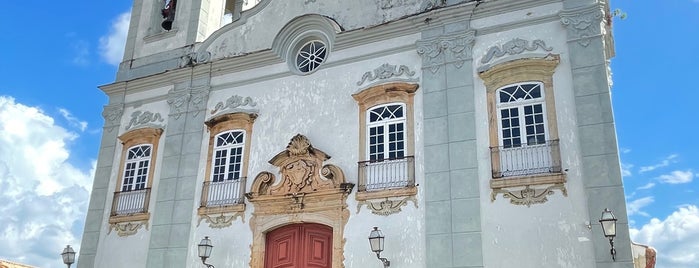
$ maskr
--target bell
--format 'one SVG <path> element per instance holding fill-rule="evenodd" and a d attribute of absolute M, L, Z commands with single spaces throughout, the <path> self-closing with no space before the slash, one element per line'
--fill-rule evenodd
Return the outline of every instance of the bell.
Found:
<path fill-rule="evenodd" d="M 166 1 L 164 9 L 161 10 L 161 14 L 165 20 L 161 23 L 161 27 L 166 30 L 168 31 L 172 29 L 172 24 L 174 20 L 176 3 L 176 0 L 169 0 L 171 1 Z"/>
<path fill-rule="evenodd" d="M 168 31 L 172 29 L 173 18 L 172 20 L 171 17 L 169 17 L 161 23 L 161 27 L 166 30 Z"/>

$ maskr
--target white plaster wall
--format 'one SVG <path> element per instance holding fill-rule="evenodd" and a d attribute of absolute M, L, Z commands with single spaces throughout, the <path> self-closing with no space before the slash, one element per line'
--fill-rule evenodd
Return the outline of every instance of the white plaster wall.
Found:
<path fill-rule="evenodd" d="M 115 141 L 117 145 L 115 151 L 110 178 L 110 182 L 104 210 L 102 231 L 100 233 L 99 241 L 95 261 L 95 267 L 134 267 L 132 268 L 146 267 L 150 236 L 150 231 L 146 230 L 152 225 L 153 212 L 156 208 L 157 192 L 161 170 L 165 137 L 166 133 L 164 131 L 158 143 L 159 150 L 156 159 L 156 164 L 153 171 L 154 171 L 149 209 L 151 216 L 147 226 L 142 227 L 135 235 L 124 237 L 118 236 L 116 230 L 109 231 L 109 225 L 108 221 L 110 216 L 113 198 L 113 194 L 121 185 L 116 185 L 117 181 L 121 174 L 119 174 L 123 147 L 120 141 Z M 137 128 L 133 128 L 129 130 L 125 130 L 134 111 L 148 111 L 161 114 L 164 121 L 158 123 L 164 127 L 167 123 L 167 115 L 169 112 L 169 107 L 166 101 L 159 101 L 148 103 L 138 107 L 126 107 L 122 116 L 120 128 L 111 131 L 118 131 L 120 135 Z M 143 100 L 156 97 L 163 91 L 157 89 L 145 92 L 141 92 L 127 97 L 127 99 L 133 99 L 134 95 L 138 96 L 137 100 Z"/>
<path fill-rule="evenodd" d="M 546 45 L 554 48 L 550 53 L 561 55 L 561 60 L 555 71 L 553 78 L 554 93 L 562 162 L 562 168 L 567 171 L 567 198 L 559 190 L 548 197 L 548 202 L 527 207 L 512 204 L 500 194 L 494 202 L 490 201 L 491 188 L 488 183 L 491 177 L 490 156 L 488 145 L 489 130 L 485 87 L 482 80 L 474 72 L 476 107 L 478 150 L 481 199 L 481 216 L 484 266 L 492 267 L 594 267 L 595 263 L 591 239 L 591 232 L 586 225 L 589 218 L 585 193 L 580 172 L 580 152 L 577 140 L 576 114 L 572 84 L 571 66 L 568 57 L 565 29 L 558 20 L 549 23 L 541 24 L 477 37 L 474 47 L 474 70 L 481 66 L 480 60 L 491 46 L 504 44 L 516 37 L 530 41 L 538 39 L 545 41 Z M 553 14 L 561 8 L 559 3 L 496 16 L 473 22 L 480 27 L 491 26 L 513 19 L 532 19 L 542 15 Z M 507 55 L 490 62 L 504 61 L 515 57 Z M 540 49 L 533 52 L 525 52 L 519 56 L 529 53 L 549 53 Z"/>
<path fill-rule="evenodd" d="M 254 107 L 240 107 L 246 110 L 255 110 L 260 114 L 253 126 L 246 188 L 248 192 L 255 176 L 264 170 L 278 175 L 278 169 L 266 161 L 285 149 L 291 137 L 299 133 L 307 136 L 314 146 L 333 157 L 326 162 L 342 168 L 349 182 L 357 184 L 357 162 L 365 158 L 358 155 L 359 145 L 358 107 L 351 95 L 361 90 L 357 83 L 366 71 L 371 71 L 383 64 L 406 65 L 417 73 L 412 77 L 421 77 L 419 68 L 421 60 L 413 50 L 332 67 L 324 67 L 309 76 L 290 75 L 275 80 L 255 81 L 254 75 L 261 76 L 286 68 L 286 64 L 212 78 L 215 90 L 210 94 L 208 106 L 209 111 L 220 101 L 224 101 L 233 95 L 251 98 L 258 104 Z M 347 200 L 350 218 L 345 228 L 345 266 L 350 267 L 372 266 L 381 265 L 370 250 L 367 238 L 373 226 L 379 226 L 386 236 L 386 255 L 395 267 L 425 267 L 423 189 L 419 186 L 418 209 L 410 202 L 401 213 L 388 216 L 373 215 L 366 207 L 358 210 L 355 198 L 356 188 Z M 251 230 L 248 222 L 255 207 L 248 203 L 244 222 L 239 219 L 233 222 L 233 226 L 222 229 L 212 229 L 204 222 L 199 226 L 193 225 L 194 242 L 197 242 L 205 236 L 210 236 L 215 246 L 211 261 L 215 266 L 246 267 L 250 259 Z M 424 185 L 422 142 L 422 97 L 420 88 L 415 98 L 415 113 L 416 183 Z M 335 60 L 345 59 L 356 53 L 367 53 L 389 50 L 395 47 L 414 43 L 419 36 L 415 35 L 408 38 L 386 41 L 372 45 L 372 50 L 357 47 L 353 50 L 333 52 L 327 66 Z M 197 186 L 204 181 L 206 158 L 201 157 Z M 200 262 L 193 242 L 188 259 L 192 266 Z M 207 141 L 202 140 L 202 156 L 207 155 Z M 196 197 L 201 196 L 201 189 L 197 189 Z"/>

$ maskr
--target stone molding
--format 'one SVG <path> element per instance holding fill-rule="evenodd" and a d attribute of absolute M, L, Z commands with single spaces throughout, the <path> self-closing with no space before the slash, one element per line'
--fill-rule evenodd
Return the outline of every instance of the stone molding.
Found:
<path fill-rule="evenodd" d="M 432 73 L 436 73 L 440 68 L 443 65 L 450 63 L 454 64 L 454 67 L 461 68 L 466 61 L 472 59 L 472 47 L 475 41 L 475 30 L 470 30 L 465 32 L 449 35 L 445 35 L 425 40 L 418 41 L 416 42 L 417 52 L 423 58 L 423 69 L 429 68 Z"/>
<path fill-rule="evenodd" d="M 409 196 L 399 200 L 397 200 L 386 198 L 385 200 L 372 202 L 373 201 L 359 201 L 357 205 L 357 214 L 359 214 L 361 207 L 365 206 L 370 209 L 373 214 L 377 215 L 386 216 L 398 213 L 402 211 L 401 208 L 407 205 L 408 201 L 411 201 L 416 208 L 418 208 L 418 203 L 416 198 L 413 194 L 413 196 Z"/>
<path fill-rule="evenodd" d="M 125 130 L 131 130 L 129 129 L 145 126 L 150 127 L 161 128 L 165 127 L 161 124 L 156 124 L 159 122 L 163 122 L 164 120 L 160 114 L 161 113 L 155 113 L 148 111 L 137 111 L 132 112 L 131 116 L 131 120 L 125 128 Z"/>
<path fill-rule="evenodd" d="M 250 267 L 263 267 L 265 252 L 265 236 L 267 232 L 285 225 L 296 223 L 316 223 L 328 226 L 333 229 L 332 250 L 332 267 L 344 267 L 344 228 L 349 218 L 349 212 L 346 201 L 355 184 L 346 182 L 344 174 L 340 168 L 331 164 L 321 165 L 331 157 L 319 150 L 314 148 L 305 136 L 299 134 L 292 138 L 286 150 L 281 152 L 271 159 L 269 163 L 279 168 L 281 175 L 281 181 L 277 183 L 275 175 L 269 172 L 261 172 L 255 178 L 250 192 L 246 194 L 247 199 L 253 204 L 254 210 L 250 225 L 253 235 L 251 254 Z"/>
<path fill-rule="evenodd" d="M 591 38 L 602 35 L 602 23 L 604 23 L 605 16 L 604 5 L 602 4 L 597 4 L 581 8 L 561 11 L 559 15 L 561 19 L 561 23 L 568 29 L 569 37 L 568 41 L 570 42 L 574 41 L 584 47 L 588 47 Z"/>
<path fill-rule="evenodd" d="M 124 103 L 119 103 L 117 104 L 112 104 L 104 106 L 103 110 L 102 115 L 105 121 L 104 127 L 108 132 L 112 132 L 115 128 L 119 126 L 121 117 L 124 111 Z"/>
<path fill-rule="evenodd" d="M 385 63 L 371 71 L 365 72 L 360 81 L 356 82 L 357 86 L 360 86 L 366 82 L 372 82 L 376 80 L 382 80 L 389 79 L 393 77 L 398 77 L 404 75 L 411 79 L 415 74 L 415 72 L 410 70 L 408 66 L 404 65 L 397 66 Z"/>
<path fill-rule="evenodd" d="M 551 47 L 547 47 L 544 41 L 539 39 L 531 41 L 531 45 L 529 40 L 519 38 L 515 38 L 511 40 L 500 46 L 496 45 L 489 48 L 485 56 L 481 59 L 481 63 L 485 64 L 489 62 L 496 57 L 501 57 L 507 54 L 512 55 L 520 54 L 525 51 L 535 51 L 539 48 L 545 51 L 551 51 L 554 49 Z"/>

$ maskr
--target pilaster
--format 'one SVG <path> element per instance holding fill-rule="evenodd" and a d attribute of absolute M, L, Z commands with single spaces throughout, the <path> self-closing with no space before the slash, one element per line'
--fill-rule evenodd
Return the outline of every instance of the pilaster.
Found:
<path fill-rule="evenodd" d="M 416 43 L 418 53 L 423 58 L 422 84 L 424 100 L 425 174 L 426 223 L 426 243 L 427 267 L 483 267 L 480 208 L 480 195 L 478 188 L 475 122 L 475 114 L 472 54 L 472 46 L 475 40 L 475 31 L 469 29 L 468 22 L 458 22 L 427 29 L 422 34 L 422 39 Z"/>
<path fill-rule="evenodd" d="M 104 118 L 105 122 L 102 134 L 101 142 L 91 194 L 90 203 L 88 208 L 77 267 L 82 268 L 91 268 L 96 266 L 94 262 L 96 255 L 100 236 L 100 232 L 106 225 L 105 213 L 107 198 L 113 196 L 109 194 L 108 188 L 112 170 L 117 142 L 118 131 L 124 110 L 123 100 L 111 97 L 109 105 L 105 106 L 102 114 Z"/>
<path fill-rule="evenodd" d="M 195 191 L 200 185 L 196 184 L 198 162 L 201 157 L 201 142 L 204 136 L 204 120 L 207 100 L 209 95 L 209 78 L 207 73 L 207 77 L 194 78 L 185 82 L 176 84 L 174 88 L 168 93 L 168 102 L 170 106 L 170 111 L 165 136 L 161 174 L 154 207 L 149 248 L 146 267 L 185 267 L 191 240 L 191 223 L 197 221 L 191 211 L 196 211 Z"/>
<path fill-rule="evenodd" d="M 596 267 L 633 267 L 628 225 L 620 167 L 616 135 L 610 93 L 610 80 L 608 68 L 609 51 L 613 51 L 610 34 L 605 32 L 609 27 L 607 4 L 596 0 L 565 0 L 564 5 L 565 9 L 560 12 L 561 21 L 567 32 L 577 119 L 578 139 L 581 155 L 581 172 L 587 198 L 589 221 L 592 225 L 593 249 L 595 255 Z M 614 243 L 617 253 L 616 262 L 612 261 L 609 242 L 604 237 L 598 221 L 604 208 L 610 208 L 619 220 L 617 224 L 617 236 Z"/>

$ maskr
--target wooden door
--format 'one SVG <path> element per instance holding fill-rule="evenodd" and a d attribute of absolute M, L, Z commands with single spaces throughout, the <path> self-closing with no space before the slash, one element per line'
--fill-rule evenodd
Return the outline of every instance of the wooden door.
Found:
<path fill-rule="evenodd" d="M 319 224 L 305 223 L 307 224 L 296 224 L 284 226 L 269 232 L 266 237 L 265 264 L 265 268 L 330 268 L 332 261 L 332 228 Z"/>

